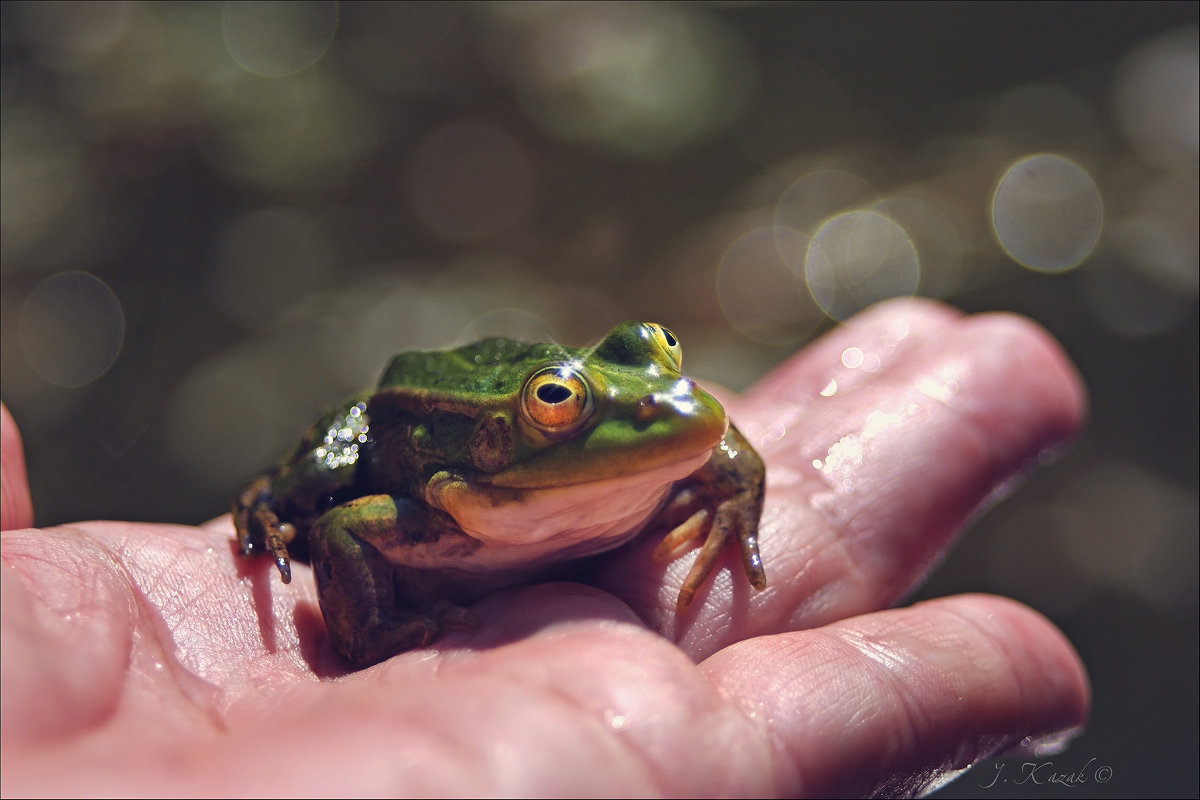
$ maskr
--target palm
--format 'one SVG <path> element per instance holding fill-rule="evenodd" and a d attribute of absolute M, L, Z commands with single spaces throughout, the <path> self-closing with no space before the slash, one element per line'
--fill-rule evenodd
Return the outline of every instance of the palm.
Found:
<path fill-rule="evenodd" d="M 684 617 L 674 615 L 674 598 L 689 558 L 663 566 L 650 559 L 653 541 L 641 541 L 599 561 L 592 586 L 558 583 L 499 592 L 473 607 L 483 624 L 361 672 L 347 675 L 325 640 L 311 577 L 301 565 L 288 587 L 275 580 L 268 561 L 236 558 L 227 517 L 198 528 L 128 523 L 92 523 L 4 534 L 3 794 L 129 792 L 144 794 L 760 794 L 905 792 L 1027 736 L 1047 736 L 1079 724 L 1087 704 L 1086 680 L 1074 652 L 1056 630 L 1027 609 L 999 598 L 959 597 L 881 613 L 914 585 L 970 511 L 1036 454 L 1070 435 L 1081 417 L 1082 395 L 1063 358 L 1032 327 L 1003 318 L 957 318 L 941 307 L 899 302 L 876 309 L 818 342 L 731 406 L 733 416 L 770 465 L 762 544 L 770 586 L 759 595 L 747 587 L 731 557 Z M 876 371 L 839 366 L 850 345 L 882 357 Z M 838 391 L 820 397 L 832 377 Z"/>

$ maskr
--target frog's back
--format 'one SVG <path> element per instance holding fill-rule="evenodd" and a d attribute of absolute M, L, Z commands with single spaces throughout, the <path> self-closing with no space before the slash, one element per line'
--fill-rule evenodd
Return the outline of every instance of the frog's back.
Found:
<path fill-rule="evenodd" d="M 379 385 L 379 390 L 396 389 L 448 397 L 495 397 L 512 394 L 519 390 L 530 365 L 556 362 L 576 358 L 577 350 L 550 343 L 530 344 L 511 339 L 493 337 L 457 348 L 446 350 L 406 352 L 394 356 L 383 373 Z"/>

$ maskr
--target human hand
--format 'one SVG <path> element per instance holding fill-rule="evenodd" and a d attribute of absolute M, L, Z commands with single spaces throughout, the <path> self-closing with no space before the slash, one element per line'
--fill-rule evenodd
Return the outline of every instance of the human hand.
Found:
<path fill-rule="evenodd" d="M 727 407 L 768 464 L 768 490 L 760 539 L 769 585 L 761 594 L 748 589 L 732 553 L 682 618 L 673 609 L 690 557 L 664 565 L 650 559 L 655 542 L 640 540 L 599 560 L 592 586 L 559 582 L 499 592 L 471 607 L 483 624 L 350 675 L 326 644 L 311 575 L 298 563 L 291 585 L 278 583 L 269 559 L 237 558 L 228 516 L 202 526 L 93 522 L 3 534 L 2 794 L 176 795 L 826 795 L 918 793 L 955 771 L 1024 740 L 1054 741 L 1081 725 L 1089 703 L 1086 676 L 1072 647 L 1051 624 L 1024 606 L 996 597 L 960 596 L 884 611 L 917 584 L 967 517 L 1043 453 L 1073 435 L 1083 416 L 1083 388 L 1060 351 L 1032 323 L 1002 314 L 964 317 L 938 304 L 901 300 L 870 309 L 796 356 Z M 18 437 L 4 414 L 2 518 L 6 527 L 31 524 Z"/>

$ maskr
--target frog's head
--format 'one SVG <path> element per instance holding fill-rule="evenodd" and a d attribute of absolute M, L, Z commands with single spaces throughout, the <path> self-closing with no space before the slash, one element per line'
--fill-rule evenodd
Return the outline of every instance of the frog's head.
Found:
<path fill-rule="evenodd" d="M 515 399 L 516 408 L 494 418 L 496 431 L 489 431 L 487 419 L 480 424 L 473 447 L 475 462 L 491 474 L 485 481 L 494 487 L 543 488 L 605 480 L 640 473 L 667 482 L 686 476 L 702 465 L 727 430 L 727 416 L 717 400 L 681 374 L 682 356 L 680 344 L 671 331 L 655 323 L 627 322 L 618 325 L 594 348 L 569 352 L 568 357 L 551 363 L 526 364 L 527 374 Z"/>
<path fill-rule="evenodd" d="M 427 503 L 450 514 L 467 535 L 501 548 L 508 558 L 524 565 L 566 557 L 578 557 L 614 547 L 635 534 L 656 511 L 674 483 L 704 466 L 729 425 L 723 408 L 712 396 L 681 375 L 681 346 L 669 329 L 652 323 L 626 322 L 616 327 L 594 348 L 577 350 L 555 346 L 535 346 L 501 366 L 499 378 L 513 387 L 481 401 L 467 448 L 473 474 L 444 468 L 430 477 L 424 488 Z M 493 550 L 488 565 L 494 567 L 502 556 Z M 488 351 L 506 349 L 493 342 Z"/>

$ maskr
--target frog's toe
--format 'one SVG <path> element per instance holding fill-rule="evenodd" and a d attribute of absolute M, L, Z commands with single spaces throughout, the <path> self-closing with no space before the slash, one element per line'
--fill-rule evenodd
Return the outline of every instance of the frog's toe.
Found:
<path fill-rule="evenodd" d="M 654 550 L 652 557 L 658 561 L 665 561 L 674 559 L 682 553 L 684 547 L 691 543 L 703 533 L 710 514 L 707 509 L 700 509 L 687 519 L 674 527 L 667 533 Z"/>

